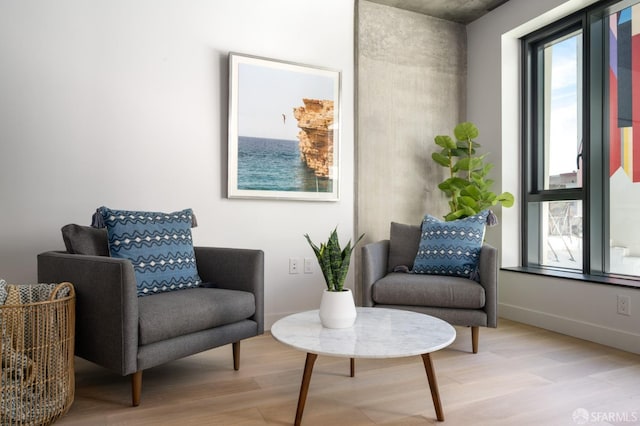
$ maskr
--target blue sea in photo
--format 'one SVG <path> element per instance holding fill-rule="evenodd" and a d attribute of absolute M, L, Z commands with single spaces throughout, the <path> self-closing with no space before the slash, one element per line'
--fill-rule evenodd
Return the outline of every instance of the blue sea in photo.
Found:
<path fill-rule="evenodd" d="M 285 191 L 308 192 L 332 192 L 332 179 L 318 178 L 306 165 L 301 159 L 297 140 L 286 140 L 239 136 L 238 141 L 238 189 L 243 190 Z"/>

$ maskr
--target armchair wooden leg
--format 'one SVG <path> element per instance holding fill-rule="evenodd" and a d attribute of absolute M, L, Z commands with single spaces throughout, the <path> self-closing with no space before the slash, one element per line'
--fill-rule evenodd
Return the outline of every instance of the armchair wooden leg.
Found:
<path fill-rule="evenodd" d="M 142 370 L 136 372 L 131 376 L 132 394 L 132 406 L 139 406 L 141 398 L 142 378 Z"/>
<path fill-rule="evenodd" d="M 232 345 L 233 356 L 234 370 L 238 371 L 240 367 L 240 341 L 236 342 L 233 342 Z"/>
<path fill-rule="evenodd" d="M 472 349 L 474 354 L 478 353 L 478 349 L 479 331 L 479 326 L 473 326 L 471 327 L 472 341 Z"/>

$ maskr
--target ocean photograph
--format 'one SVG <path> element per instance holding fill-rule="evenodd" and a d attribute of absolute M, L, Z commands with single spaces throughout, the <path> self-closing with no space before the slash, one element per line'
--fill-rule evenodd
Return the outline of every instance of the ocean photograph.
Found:
<path fill-rule="evenodd" d="M 255 57 L 230 54 L 229 178 L 228 193 L 230 198 L 239 197 L 334 201 L 338 199 L 338 127 L 339 71 L 335 71 Z"/>
<path fill-rule="evenodd" d="M 246 190 L 313 192 L 333 192 L 333 187 L 332 179 L 317 177 L 311 169 L 302 161 L 297 140 L 291 140 L 238 136 L 238 189 Z"/>

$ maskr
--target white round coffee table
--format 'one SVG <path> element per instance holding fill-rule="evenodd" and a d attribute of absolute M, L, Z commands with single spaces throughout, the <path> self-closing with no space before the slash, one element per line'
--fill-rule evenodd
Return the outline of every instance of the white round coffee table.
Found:
<path fill-rule="evenodd" d="M 318 310 L 297 313 L 278 320 L 271 328 L 271 334 L 277 341 L 307 353 L 295 420 L 295 425 L 299 425 L 301 421 L 314 363 L 318 355 L 351 358 L 351 376 L 354 377 L 354 358 L 393 358 L 420 355 L 423 361 L 438 421 L 444 421 L 437 383 L 430 354 L 449 345 L 455 340 L 456 334 L 455 329 L 445 321 L 423 314 L 409 311 L 380 308 L 357 308 L 357 318 L 353 327 L 342 329 L 328 329 L 321 326 Z"/>

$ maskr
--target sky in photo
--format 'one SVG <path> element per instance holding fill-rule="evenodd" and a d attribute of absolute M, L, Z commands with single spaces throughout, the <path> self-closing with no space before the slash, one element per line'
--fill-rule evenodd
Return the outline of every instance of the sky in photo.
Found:
<path fill-rule="evenodd" d="M 296 140 L 298 132 L 297 121 L 293 115 L 293 108 L 304 106 L 302 98 L 309 98 L 327 100 L 334 100 L 334 80 L 329 74 L 321 75 L 313 70 L 309 72 L 285 69 L 275 62 L 276 68 L 244 63 L 239 63 L 238 68 L 238 135 L 245 136 L 277 139 Z"/>
<path fill-rule="evenodd" d="M 580 142 L 578 124 L 578 42 L 583 35 L 579 34 L 552 45 L 551 76 L 550 146 L 549 175 L 553 176 L 562 173 L 569 173 L 576 170 L 578 150 Z"/>

